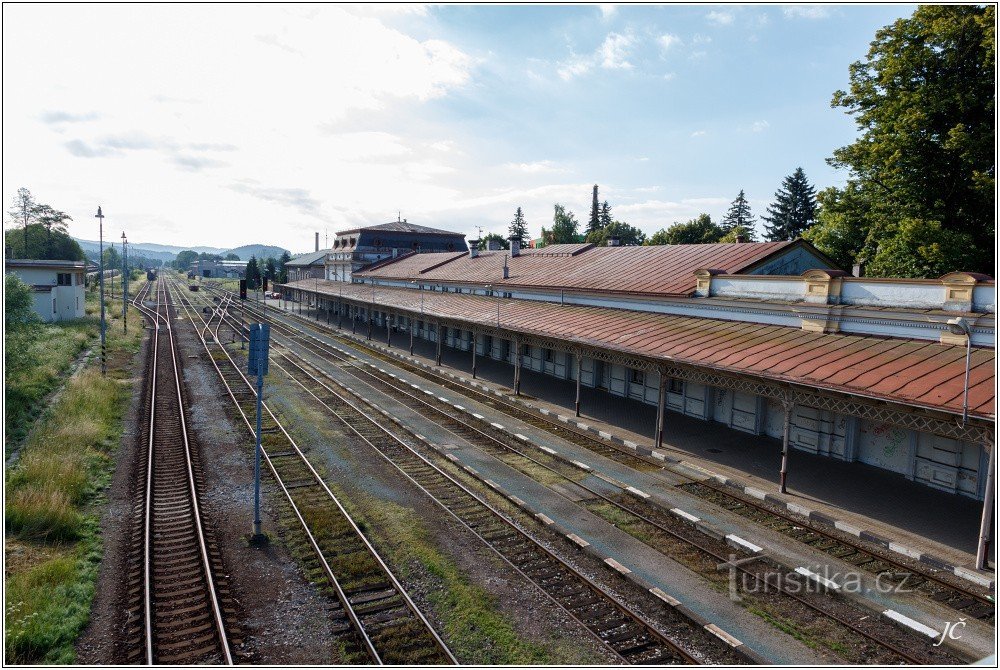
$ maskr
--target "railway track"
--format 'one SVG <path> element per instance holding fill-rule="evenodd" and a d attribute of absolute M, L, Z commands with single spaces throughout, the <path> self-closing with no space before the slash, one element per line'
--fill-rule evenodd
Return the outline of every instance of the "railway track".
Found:
<path fill-rule="evenodd" d="M 916 562 L 896 559 L 887 552 L 871 548 L 844 533 L 819 527 L 809 521 L 732 491 L 712 480 L 691 480 L 681 486 L 687 491 L 836 558 L 848 562 L 888 583 L 903 584 L 954 610 L 960 615 L 972 617 L 995 626 L 996 603 L 994 594 L 967 586 L 948 574 L 937 574 Z M 385 354 L 360 342 L 344 338 L 300 316 L 292 314 L 292 318 L 314 331 L 366 350 L 368 354 L 490 407 L 509 416 L 623 464 L 641 471 L 662 470 L 662 463 L 610 442 L 598 438 L 589 433 L 500 397 L 483 391 Z"/>
<path fill-rule="evenodd" d="M 696 664 L 704 660 L 673 642 L 639 615 L 533 538 L 500 511 L 403 440 L 371 418 L 362 405 L 336 390 L 288 354 L 275 350 L 281 361 L 273 360 L 272 365 L 281 370 L 353 433 L 489 547 L 511 567 L 535 585 L 557 605 L 627 664 Z M 289 368 L 310 378 L 316 385 L 307 388 Z M 716 643 L 694 626 L 695 635 Z M 731 662 L 739 659 L 726 650 L 723 655 Z M 677 624 L 687 629 L 689 622 L 678 617 Z"/>
<path fill-rule="evenodd" d="M 203 485 L 193 435 L 189 434 L 185 416 L 186 408 L 172 322 L 172 304 L 162 283 L 157 282 L 154 309 L 144 306 L 152 285 L 147 283 L 132 302 L 148 319 L 153 332 L 146 376 L 146 408 L 143 431 L 144 463 L 140 486 L 142 500 L 133 537 L 132 559 L 128 579 L 130 587 L 128 653 L 130 662 L 153 664 L 233 664 L 233 652 L 221 606 L 227 590 L 218 578 L 223 572 L 220 555 L 203 523 L 198 494 Z"/>
<path fill-rule="evenodd" d="M 264 402 L 265 415 L 261 428 L 262 458 L 303 531 L 314 558 L 310 567 L 322 572 L 339 605 L 331 613 L 342 622 L 338 631 L 344 639 L 348 662 L 400 665 L 429 664 L 457 664 L 457 660 L 410 598 L 403 587 L 289 434 Z M 175 284 L 174 288 L 228 394 L 252 436 L 255 430 L 256 397 L 254 387 L 218 338 L 229 297 L 222 297 L 219 305 L 211 307 L 207 320 Z"/>
<path fill-rule="evenodd" d="M 710 580 L 718 579 L 717 565 L 728 561 L 733 552 L 726 544 L 705 536 L 654 506 L 626 496 L 610 497 L 580 481 L 578 469 L 536 448 L 530 454 L 526 445 L 507 433 L 494 428 L 485 420 L 467 420 L 449 403 L 412 389 L 410 385 L 383 372 L 356 365 L 345 355 L 308 338 L 303 338 L 285 325 L 272 325 L 273 332 L 292 338 L 294 344 L 322 359 L 330 360 L 371 388 L 391 397 L 501 460 L 535 478 L 538 467 L 587 492 L 591 498 L 619 513 L 608 519 L 623 525 L 621 514 L 627 515 L 629 530 L 656 548 L 688 565 Z M 753 593 L 787 621 L 819 616 L 833 622 L 839 629 L 826 634 L 834 639 L 831 646 L 855 652 L 854 662 L 908 663 L 915 664 L 955 662 L 950 654 L 886 621 L 872 617 L 869 611 L 816 591 L 801 593 L 798 576 L 778 571 L 763 562 L 758 561 L 736 567 L 743 579 L 742 590 Z M 285 354 L 284 359 L 330 392 L 315 373 Z M 864 642 L 858 645 L 853 637 Z"/>

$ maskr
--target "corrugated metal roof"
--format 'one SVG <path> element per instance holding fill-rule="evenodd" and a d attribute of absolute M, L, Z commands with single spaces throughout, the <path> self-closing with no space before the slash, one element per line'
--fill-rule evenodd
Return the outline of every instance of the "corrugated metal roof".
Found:
<path fill-rule="evenodd" d="M 501 328 L 662 360 L 666 360 L 926 407 L 962 412 L 965 347 L 924 341 L 809 332 L 797 328 L 603 308 L 500 298 Z M 423 308 L 428 317 L 440 317 L 488 326 L 496 324 L 498 298 L 423 291 Z M 987 348 L 972 348 L 969 399 L 970 415 L 995 419 L 995 351 Z M 421 308 L 420 290 L 375 286 L 377 304 L 417 311 Z M 319 281 L 320 291 L 336 298 L 342 288 L 344 296 L 363 301 L 371 300 L 372 286 Z M 289 283 L 311 292 L 315 282 Z"/>
<path fill-rule="evenodd" d="M 486 284 L 508 287 L 572 289 L 670 295 L 689 295 L 696 286 L 694 271 L 703 268 L 713 268 L 732 274 L 754 265 L 796 242 L 783 241 L 766 243 L 699 244 L 638 247 L 589 247 L 585 245 L 553 245 L 557 247 L 574 247 L 566 253 L 546 253 L 551 247 L 524 251 L 520 256 L 509 258 L 509 252 L 481 252 L 474 258 L 466 254 L 422 254 L 420 259 L 404 259 L 358 275 L 401 280 L 413 279 L 481 285 Z M 509 268 L 509 279 L 502 279 L 505 259 Z"/>
<path fill-rule="evenodd" d="M 323 263 L 329 250 L 321 250 L 321 251 L 304 254 L 291 259 L 284 264 L 287 266 L 309 266 L 315 264 L 323 264 Z"/>

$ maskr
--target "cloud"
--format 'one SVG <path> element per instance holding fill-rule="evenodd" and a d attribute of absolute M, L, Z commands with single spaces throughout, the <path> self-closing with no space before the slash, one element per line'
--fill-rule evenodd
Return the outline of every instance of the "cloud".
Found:
<path fill-rule="evenodd" d="M 672 80 L 676 77 L 676 73 L 674 72 L 669 72 L 662 75 L 663 80 L 667 81 L 671 81 Z"/>
<path fill-rule="evenodd" d="M 232 144 L 223 142 L 201 142 L 199 143 L 192 143 L 188 145 L 188 148 L 194 151 L 205 152 L 226 152 L 238 150 L 238 147 Z"/>
<path fill-rule="evenodd" d="M 706 20 L 717 25 L 729 25 L 733 23 L 735 18 L 733 12 L 713 10 L 706 15 Z"/>
<path fill-rule="evenodd" d="M 815 20 L 828 18 L 832 13 L 830 7 L 822 5 L 790 5 L 783 8 L 783 14 L 786 19 L 794 19 L 799 18 Z"/>
<path fill-rule="evenodd" d="M 693 138 L 705 136 L 708 132 L 704 130 L 698 130 L 691 133 L 691 137 Z"/>
<path fill-rule="evenodd" d="M 663 51 L 665 52 L 675 45 L 681 43 L 681 39 L 676 35 L 667 33 L 660 36 L 657 41 Z"/>
<path fill-rule="evenodd" d="M 255 39 L 264 44 L 275 47 L 291 54 L 301 55 L 302 52 L 280 40 L 277 35 L 269 34 L 263 35 L 256 35 Z"/>
<path fill-rule="evenodd" d="M 246 194 L 265 201 L 296 209 L 305 214 L 316 216 L 321 204 L 319 200 L 315 199 L 308 190 L 301 188 L 264 187 L 254 180 L 244 179 L 229 185 L 230 189 L 239 193 Z"/>
<path fill-rule="evenodd" d="M 758 133 L 762 132 L 769 128 L 769 122 L 765 120 L 760 120 L 753 122 L 750 128 L 751 132 Z"/>
<path fill-rule="evenodd" d="M 226 167 L 228 163 L 214 159 L 184 154 L 179 154 L 173 157 L 173 161 L 177 166 L 186 171 L 197 172 L 207 168 Z"/>
<path fill-rule="evenodd" d="M 608 34 L 600 46 L 591 54 L 585 56 L 573 55 L 567 60 L 562 62 L 557 72 L 563 80 L 568 80 L 586 73 L 598 66 L 609 70 L 622 69 L 626 70 L 634 68 L 632 63 L 627 60 L 631 49 L 636 43 L 635 37 L 630 34 L 622 34 L 613 32 Z"/>
<path fill-rule="evenodd" d="M 49 124 L 74 123 L 84 122 L 94 120 L 100 118 L 98 114 L 94 112 L 75 114 L 69 112 L 54 110 L 49 110 L 41 113 L 38 118 L 44 123 Z"/>
<path fill-rule="evenodd" d="M 553 173 L 566 172 L 567 170 L 559 166 L 555 162 L 548 160 L 542 160 L 528 163 L 508 163 L 503 166 L 509 169 L 512 169 L 531 174 L 542 173 Z"/>
<path fill-rule="evenodd" d="M 599 4 L 598 7 L 601 13 L 603 19 L 608 19 L 614 16 L 617 12 L 617 6 L 612 4 Z"/>
<path fill-rule="evenodd" d="M 81 140 L 77 139 L 65 143 L 66 149 L 74 156 L 82 158 L 96 158 L 108 156 L 115 153 L 105 148 L 95 147 Z"/>

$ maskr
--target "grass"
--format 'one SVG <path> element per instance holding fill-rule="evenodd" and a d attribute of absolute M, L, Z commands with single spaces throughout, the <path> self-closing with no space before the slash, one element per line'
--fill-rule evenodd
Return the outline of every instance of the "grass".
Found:
<path fill-rule="evenodd" d="M 31 426 L 17 426 L 25 437 L 20 459 L 6 472 L 5 543 L 6 574 L 5 653 L 10 663 L 71 663 L 75 660 L 74 641 L 87 624 L 102 552 L 99 522 L 104 500 L 103 493 L 114 470 L 114 453 L 122 435 L 124 414 L 133 390 L 127 371 L 141 341 L 140 315 L 134 310 L 129 311 L 133 327 L 126 337 L 120 320 L 120 301 L 117 320 L 109 309 L 108 342 L 108 377 L 101 376 L 99 359 L 95 357 L 76 377 L 66 380 L 62 393 L 49 408 L 36 408 L 32 418 L 20 417 Z M 50 326 L 52 350 L 46 352 L 47 369 L 19 378 L 21 398 L 33 394 L 39 402 L 46 394 L 38 388 L 54 388 L 59 380 L 57 371 L 66 369 L 75 355 L 97 335 L 97 319 L 91 318 Z M 97 303 L 88 294 L 88 313 Z M 55 373 L 57 381 L 45 380 Z"/>

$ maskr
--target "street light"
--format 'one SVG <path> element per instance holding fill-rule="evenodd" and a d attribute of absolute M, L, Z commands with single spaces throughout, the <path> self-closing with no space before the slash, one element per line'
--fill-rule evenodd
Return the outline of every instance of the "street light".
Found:
<path fill-rule="evenodd" d="M 101 206 L 99 206 L 95 218 L 99 218 L 99 267 L 100 301 L 100 325 L 101 347 L 101 364 L 102 376 L 106 376 L 106 327 L 104 293 L 104 276 L 103 253 L 103 215 Z"/>
<path fill-rule="evenodd" d="M 962 317 L 956 317 L 947 322 L 949 332 L 954 335 L 966 337 L 966 349 L 963 408 L 962 422 L 961 426 L 965 427 L 968 417 L 968 400 L 971 352 L 971 341 L 972 333 L 968 322 Z"/>
<path fill-rule="evenodd" d="M 127 334 L 127 299 L 128 295 L 127 258 L 127 241 L 125 232 L 123 231 L 121 236 L 122 242 L 122 263 L 123 285 L 123 329 L 125 334 Z"/>

